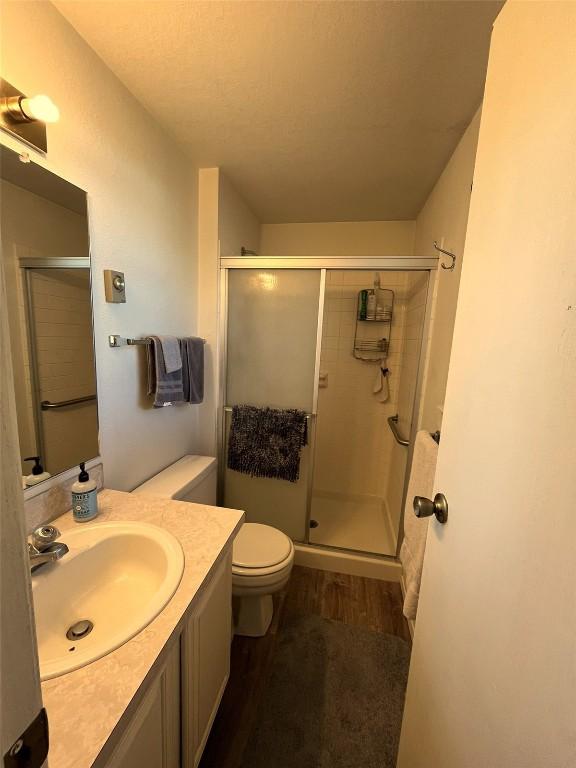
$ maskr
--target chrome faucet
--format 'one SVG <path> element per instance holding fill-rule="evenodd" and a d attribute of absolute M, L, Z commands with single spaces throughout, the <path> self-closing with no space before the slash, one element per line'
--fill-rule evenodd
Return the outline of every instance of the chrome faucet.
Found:
<path fill-rule="evenodd" d="M 65 543 L 56 541 L 61 532 L 53 526 L 42 526 L 34 531 L 28 544 L 28 551 L 30 562 L 31 572 L 35 572 L 39 568 L 48 563 L 54 562 L 62 558 L 70 550 Z"/>

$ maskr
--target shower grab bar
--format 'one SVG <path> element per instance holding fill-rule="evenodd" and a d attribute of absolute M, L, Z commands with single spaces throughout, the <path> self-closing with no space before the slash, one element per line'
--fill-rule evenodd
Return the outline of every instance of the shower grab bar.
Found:
<path fill-rule="evenodd" d="M 43 410 L 56 409 L 64 407 L 83 403 L 96 400 L 96 394 L 78 398 L 60 401 L 54 403 L 46 400 L 41 402 L 41 409 Z"/>
<path fill-rule="evenodd" d="M 396 442 L 403 446 L 409 446 L 409 440 L 402 438 L 399 432 L 397 426 L 399 417 L 397 413 L 395 416 L 388 417 L 387 421 Z"/>

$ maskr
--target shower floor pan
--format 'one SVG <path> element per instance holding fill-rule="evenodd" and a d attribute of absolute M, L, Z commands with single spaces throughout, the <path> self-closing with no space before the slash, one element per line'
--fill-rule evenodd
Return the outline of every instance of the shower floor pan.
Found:
<path fill-rule="evenodd" d="M 316 491 L 312 495 L 311 519 L 318 524 L 310 529 L 309 536 L 310 543 L 383 555 L 396 556 L 396 538 L 392 531 L 392 525 L 383 499 L 372 496 L 355 496 Z"/>

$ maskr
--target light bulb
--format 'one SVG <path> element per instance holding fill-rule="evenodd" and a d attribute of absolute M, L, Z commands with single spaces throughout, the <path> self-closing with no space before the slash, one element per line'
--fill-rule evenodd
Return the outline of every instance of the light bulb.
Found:
<path fill-rule="evenodd" d="M 25 116 L 31 120 L 37 120 L 46 123 L 52 123 L 58 121 L 60 114 L 58 108 L 47 95 L 41 94 L 30 98 L 25 97 L 20 100 L 20 108 Z"/>
<path fill-rule="evenodd" d="M 254 288 L 258 291 L 264 290 L 267 291 L 275 291 L 278 285 L 278 281 L 276 275 L 270 273 L 262 272 L 251 278 L 251 282 Z"/>

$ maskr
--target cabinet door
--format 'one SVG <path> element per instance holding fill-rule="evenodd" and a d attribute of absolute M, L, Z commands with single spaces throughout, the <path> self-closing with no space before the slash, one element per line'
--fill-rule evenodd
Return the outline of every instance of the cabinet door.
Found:
<path fill-rule="evenodd" d="M 177 642 L 170 653 L 162 670 L 147 691 L 125 728 L 119 741 L 107 763 L 108 768 L 179 768 L 180 764 L 180 646 Z"/>
<path fill-rule="evenodd" d="M 195 768 L 199 762 L 229 676 L 230 663 L 232 579 L 232 555 L 229 551 L 215 573 L 184 631 L 182 646 L 183 748 L 183 765 L 187 768 Z"/>

